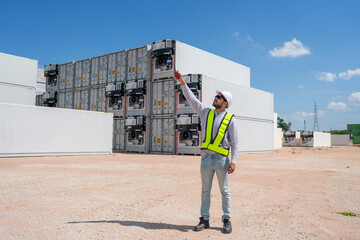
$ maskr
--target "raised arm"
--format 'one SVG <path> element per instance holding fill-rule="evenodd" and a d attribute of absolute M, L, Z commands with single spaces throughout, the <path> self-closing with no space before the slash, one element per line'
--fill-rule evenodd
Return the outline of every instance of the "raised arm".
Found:
<path fill-rule="evenodd" d="M 188 101 L 195 112 L 197 112 L 200 117 L 202 117 L 205 111 L 204 111 L 206 107 L 205 107 L 203 103 L 202 103 L 197 99 L 193 93 L 189 88 L 183 78 L 181 74 L 177 71 L 175 73 L 175 77 L 176 79 L 181 85 L 182 92 L 185 97 Z"/>

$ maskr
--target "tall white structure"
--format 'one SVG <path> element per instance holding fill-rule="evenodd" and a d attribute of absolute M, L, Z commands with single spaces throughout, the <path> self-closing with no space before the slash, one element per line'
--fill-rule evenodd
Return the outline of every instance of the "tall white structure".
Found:
<path fill-rule="evenodd" d="M 36 88 L 37 74 L 37 60 L 30 59 L 7 54 L 3 53 L 0 53 L 0 102 L 6 103 L 10 103 L 30 105 L 35 105 Z"/>

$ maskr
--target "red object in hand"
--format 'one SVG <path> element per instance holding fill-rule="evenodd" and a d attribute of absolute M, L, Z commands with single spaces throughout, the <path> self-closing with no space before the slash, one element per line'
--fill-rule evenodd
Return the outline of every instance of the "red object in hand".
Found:
<path fill-rule="evenodd" d="M 178 71 L 175 71 L 174 74 L 176 79 L 180 78 L 180 75 Z"/>

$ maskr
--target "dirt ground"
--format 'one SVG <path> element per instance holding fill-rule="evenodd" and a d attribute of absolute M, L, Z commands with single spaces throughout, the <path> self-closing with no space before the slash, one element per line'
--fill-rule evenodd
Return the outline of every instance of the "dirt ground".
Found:
<path fill-rule="evenodd" d="M 239 156 L 235 171 L 230 177 L 232 200 L 232 215 L 233 233 L 226 235 L 221 233 L 221 197 L 215 177 L 212 192 L 210 228 L 201 232 L 192 232 L 192 226 L 198 223 L 201 191 L 200 173 L 199 169 L 201 157 L 197 156 L 176 156 L 115 153 L 107 156 L 79 156 L 12 158 L 0 159 L 0 239 L 247 239 L 360 239 L 360 217 L 344 216 L 335 212 L 349 212 L 360 213 L 360 147 L 336 147 L 320 149 L 284 148 L 273 153 L 253 154 L 244 154 Z"/>

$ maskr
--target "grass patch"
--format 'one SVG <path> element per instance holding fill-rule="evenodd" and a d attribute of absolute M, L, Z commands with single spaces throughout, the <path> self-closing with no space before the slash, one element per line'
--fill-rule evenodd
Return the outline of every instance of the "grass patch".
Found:
<path fill-rule="evenodd" d="M 345 167 L 348 168 L 350 168 L 350 166 Z"/>
<path fill-rule="evenodd" d="M 340 215 L 355 217 L 356 217 L 360 215 L 355 213 L 348 211 L 350 212 L 335 212 L 338 214 L 342 214 Z"/>

